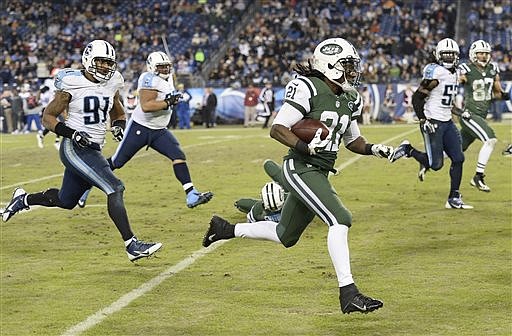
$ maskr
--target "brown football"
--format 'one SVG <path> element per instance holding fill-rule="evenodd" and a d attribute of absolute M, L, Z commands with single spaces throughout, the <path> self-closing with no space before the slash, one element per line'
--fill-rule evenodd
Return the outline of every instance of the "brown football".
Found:
<path fill-rule="evenodd" d="M 328 136 L 329 132 L 326 126 L 321 121 L 313 119 L 302 119 L 293 126 L 291 130 L 297 137 L 307 143 L 311 142 L 316 133 L 319 128 L 323 128 L 322 129 L 321 139 L 323 140 Z"/>

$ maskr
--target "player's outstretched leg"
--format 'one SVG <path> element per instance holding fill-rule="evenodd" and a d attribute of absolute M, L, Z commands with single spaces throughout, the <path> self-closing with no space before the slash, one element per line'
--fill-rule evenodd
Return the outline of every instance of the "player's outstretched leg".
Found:
<path fill-rule="evenodd" d="M 187 194 L 186 199 L 186 203 L 189 208 L 193 208 L 199 205 L 207 203 L 212 199 L 214 194 L 213 193 L 209 191 L 207 192 L 201 193 L 194 188 Z"/>
<path fill-rule="evenodd" d="M 383 302 L 379 300 L 363 295 L 365 294 L 360 293 L 355 284 L 351 284 L 340 288 L 340 298 L 341 311 L 345 314 L 349 314 L 353 312 L 368 313 L 383 307 Z"/>
<path fill-rule="evenodd" d="M 126 247 L 126 252 L 130 261 L 135 261 L 142 258 L 146 258 L 152 255 L 156 252 L 162 247 L 162 243 L 154 243 L 146 242 L 139 240 L 134 236 L 131 241 Z"/>
<path fill-rule="evenodd" d="M 2 218 L 5 223 L 13 216 L 20 211 L 29 209 L 29 207 L 26 203 L 25 199 L 27 194 L 25 190 L 21 188 L 16 188 L 13 193 L 12 199 L 5 209 L 3 210 L 2 214 Z"/>
<path fill-rule="evenodd" d="M 214 242 L 225 239 L 230 239 L 235 237 L 234 232 L 235 225 L 230 224 L 230 223 L 222 218 L 217 216 L 213 216 L 210 222 L 209 227 L 205 234 L 203 238 L 202 244 L 205 248 L 209 246 Z"/>

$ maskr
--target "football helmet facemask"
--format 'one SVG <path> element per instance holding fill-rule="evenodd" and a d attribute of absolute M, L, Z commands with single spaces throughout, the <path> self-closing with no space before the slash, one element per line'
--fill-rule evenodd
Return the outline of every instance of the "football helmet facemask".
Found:
<path fill-rule="evenodd" d="M 164 79 L 168 79 L 171 73 L 172 68 L 172 64 L 169 58 L 166 53 L 160 52 L 152 52 L 148 57 L 146 63 L 148 71 L 153 73 L 159 76 Z"/>
<path fill-rule="evenodd" d="M 279 211 L 282 207 L 284 203 L 284 189 L 276 182 L 272 181 L 265 184 L 261 191 L 261 196 L 263 203 L 264 209 L 268 211 L 273 211 L 271 212 Z"/>
<path fill-rule="evenodd" d="M 340 38 L 330 38 L 320 43 L 315 49 L 313 56 L 313 69 L 318 70 L 334 83 L 343 88 L 344 91 L 354 91 L 355 87 L 359 86 L 362 72 L 360 62 L 360 58 L 356 50 L 352 44 L 344 39 Z"/>
<path fill-rule="evenodd" d="M 438 63 L 447 69 L 452 69 L 458 64 L 460 51 L 458 44 L 454 40 L 449 38 L 445 38 L 438 43 L 434 52 L 434 55 Z"/>
<path fill-rule="evenodd" d="M 484 67 L 490 62 L 491 54 L 491 45 L 483 40 L 477 40 L 471 44 L 469 51 L 469 58 L 471 62 L 476 63 Z M 482 53 L 481 55 L 477 55 L 478 53 Z"/>
<path fill-rule="evenodd" d="M 102 40 L 94 40 L 85 47 L 82 57 L 82 63 L 86 71 L 92 75 L 97 80 L 101 82 L 110 80 L 117 69 L 116 56 L 113 46 L 109 42 Z"/>

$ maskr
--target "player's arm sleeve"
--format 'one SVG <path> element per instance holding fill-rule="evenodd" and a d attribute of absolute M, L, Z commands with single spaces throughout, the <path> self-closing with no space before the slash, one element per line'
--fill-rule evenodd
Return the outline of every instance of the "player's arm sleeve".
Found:
<path fill-rule="evenodd" d="M 413 108 L 416 114 L 419 119 L 426 119 L 424 112 L 424 108 L 425 100 L 429 95 L 431 90 L 438 85 L 438 80 L 434 79 L 423 79 L 419 87 L 413 94 L 412 98 L 412 102 Z"/>
<path fill-rule="evenodd" d="M 358 138 L 361 136 L 360 130 L 358 126 L 357 121 L 352 121 L 347 129 L 343 135 L 343 140 L 345 147 L 347 147 Z"/>

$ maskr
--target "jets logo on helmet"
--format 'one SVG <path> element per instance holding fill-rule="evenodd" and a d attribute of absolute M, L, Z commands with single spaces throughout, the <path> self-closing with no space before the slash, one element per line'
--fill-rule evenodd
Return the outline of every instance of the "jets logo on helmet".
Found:
<path fill-rule="evenodd" d="M 153 73 L 159 76 L 164 79 L 168 79 L 171 73 L 172 68 L 172 64 L 167 54 L 160 52 L 152 52 L 148 57 L 146 63 L 148 71 Z"/>
<path fill-rule="evenodd" d="M 284 189 L 277 183 L 272 181 L 265 184 L 261 191 L 261 195 L 263 203 L 264 208 L 268 211 L 273 211 L 273 212 L 277 211 L 281 209 L 284 203 Z"/>
<path fill-rule="evenodd" d="M 460 53 L 458 44 L 454 40 L 449 38 L 445 38 L 438 43 L 434 52 L 434 56 L 435 56 L 438 63 L 444 67 L 448 69 L 452 69 L 457 65 L 459 58 Z"/>
<path fill-rule="evenodd" d="M 109 42 L 102 40 L 94 40 L 85 47 L 82 57 L 82 63 L 86 71 L 92 75 L 97 80 L 101 82 L 111 79 L 116 70 L 117 67 L 115 50 Z"/>
<path fill-rule="evenodd" d="M 333 55 L 341 53 L 343 49 L 342 48 L 340 45 L 334 44 L 326 44 L 328 45 L 324 45 L 321 49 L 320 52 L 327 55 Z"/>
<path fill-rule="evenodd" d="M 483 40 L 477 40 L 471 44 L 469 51 L 469 58 L 472 63 L 477 63 L 483 67 L 485 67 L 490 61 L 491 48 L 490 44 Z M 478 53 L 483 53 L 479 56 Z"/>
<path fill-rule="evenodd" d="M 355 87 L 359 85 L 362 71 L 360 65 L 360 58 L 356 50 L 351 43 L 341 38 L 331 38 L 322 42 L 316 47 L 313 55 L 312 64 L 313 68 L 321 73 L 332 82 L 343 88 L 344 91 L 354 91 Z"/>

